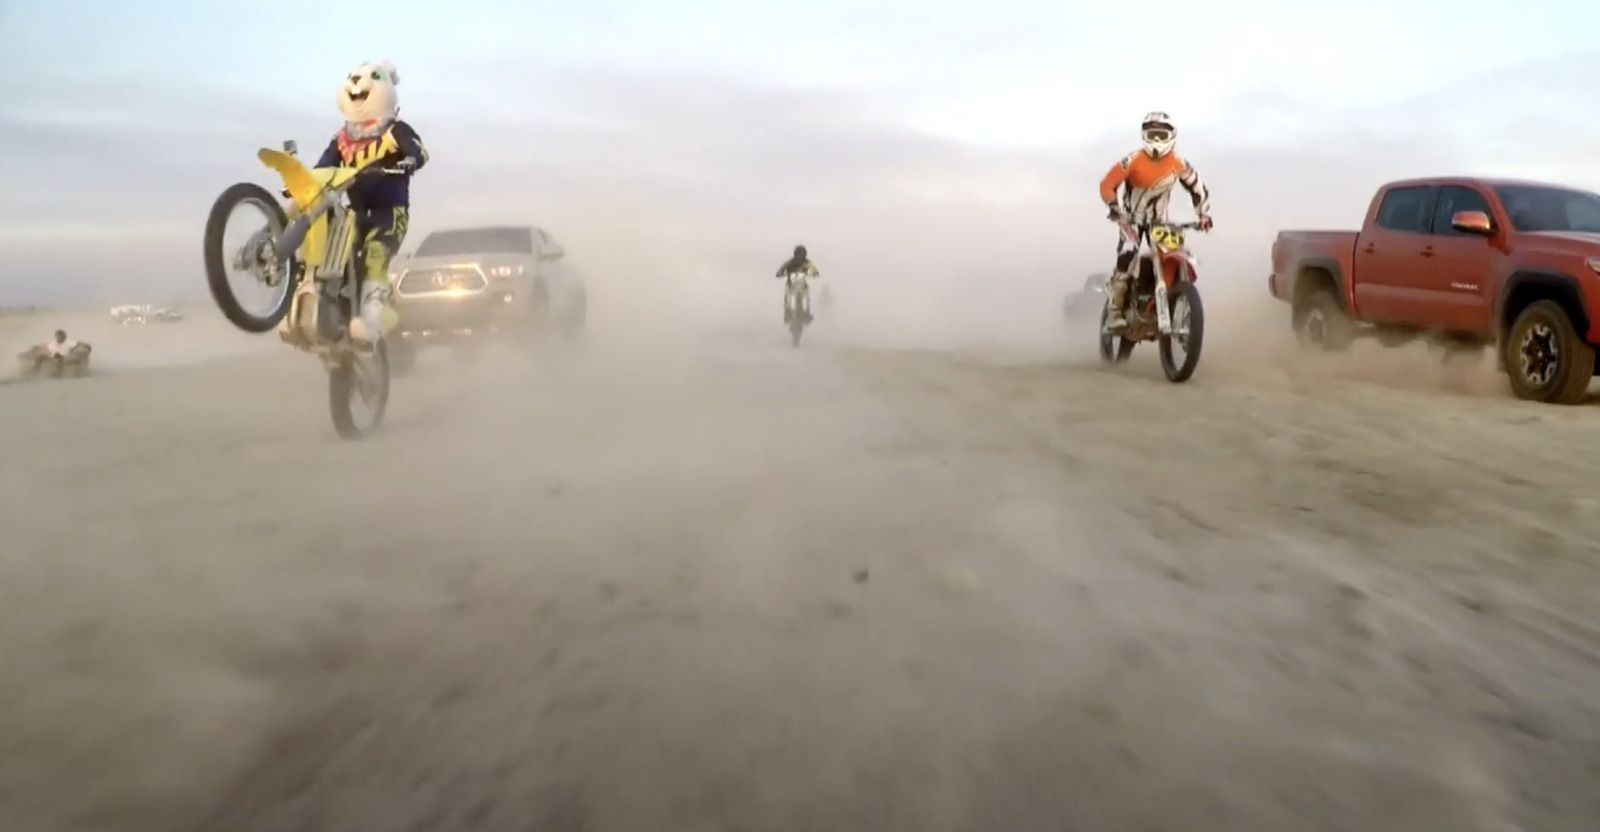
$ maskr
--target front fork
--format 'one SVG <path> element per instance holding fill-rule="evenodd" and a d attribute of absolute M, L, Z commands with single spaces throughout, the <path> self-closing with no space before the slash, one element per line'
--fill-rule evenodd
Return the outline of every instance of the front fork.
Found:
<path fill-rule="evenodd" d="M 1159 332 L 1163 335 L 1170 335 L 1172 331 L 1172 324 L 1168 298 L 1168 291 L 1165 282 L 1158 276 L 1155 288 L 1155 301 L 1157 310 L 1158 326 Z"/>
<path fill-rule="evenodd" d="M 1152 271 L 1155 278 L 1154 295 L 1157 314 L 1158 330 L 1161 335 L 1167 336 L 1171 335 L 1172 329 L 1171 312 L 1168 300 L 1169 294 L 1163 271 L 1162 259 L 1152 250 L 1151 255 Z"/>
<path fill-rule="evenodd" d="M 1149 256 L 1155 280 L 1154 293 L 1157 316 L 1158 329 L 1161 335 L 1171 335 L 1172 329 L 1171 312 L 1168 301 L 1169 294 L 1162 269 L 1163 265 L 1160 257 L 1152 245 L 1147 245 L 1147 235 L 1133 233 L 1124 229 L 1133 243 L 1135 255 L 1132 262 L 1132 274 L 1126 277 L 1127 283 L 1124 293 L 1124 308 L 1137 303 L 1137 276 L 1140 271 L 1140 261 L 1143 256 Z M 1108 309 L 1111 302 L 1109 294 L 1111 290 L 1108 285 L 1107 305 Z"/>
<path fill-rule="evenodd" d="M 786 307 L 789 312 L 798 314 L 809 312 L 807 300 L 808 293 L 802 284 L 790 283 L 786 288 Z"/>

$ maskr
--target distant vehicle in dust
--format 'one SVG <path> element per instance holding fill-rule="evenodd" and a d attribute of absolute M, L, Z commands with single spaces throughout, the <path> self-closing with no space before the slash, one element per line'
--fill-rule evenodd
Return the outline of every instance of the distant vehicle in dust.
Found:
<path fill-rule="evenodd" d="M 486 337 L 536 338 L 551 334 L 570 340 L 580 339 L 586 327 L 586 290 L 582 278 L 565 260 L 565 248 L 541 228 L 524 225 L 446 229 L 427 234 L 414 252 L 400 256 L 391 267 L 395 309 L 399 314 L 398 336 L 391 345 L 391 361 L 396 370 L 409 366 L 420 346 L 447 342 L 469 356 Z"/>
<path fill-rule="evenodd" d="M 1064 295 L 1062 309 L 1063 319 L 1070 324 L 1079 323 L 1097 323 L 1105 303 L 1106 283 L 1109 276 L 1103 272 L 1096 272 L 1086 277 L 1081 291 L 1068 292 Z"/>
<path fill-rule="evenodd" d="M 112 307 L 110 311 L 111 318 L 121 324 L 126 325 L 134 325 L 155 322 L 177 322 L 183 319 L 182 313 L 168 308 L 151 305 L 126 304 Z"/>

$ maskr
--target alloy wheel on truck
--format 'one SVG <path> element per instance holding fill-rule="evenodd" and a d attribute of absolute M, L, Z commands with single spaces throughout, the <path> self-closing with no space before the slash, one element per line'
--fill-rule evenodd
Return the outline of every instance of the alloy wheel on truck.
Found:
<path fill-rule="evenodd" d="M 1596 357 L 1594 349 L 1584 341 L 1564 309 L 1556 301 L 1540 300 L 1531 304 L 1518 315 L 1501 346 L 1504 364 L 1514 394 L 1520 399 L 1557 404 L 1577 404 L 1583 401 L 1594 372 Z"/>

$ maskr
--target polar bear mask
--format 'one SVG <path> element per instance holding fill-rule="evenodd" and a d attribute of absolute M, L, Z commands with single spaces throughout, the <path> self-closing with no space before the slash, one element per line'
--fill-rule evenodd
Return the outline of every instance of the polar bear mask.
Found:
<path fill-rule="evenodd" d="M 337 103 L 351 133 L 375 133 L 387 128 L 398 114 L 397 72 L 392 63 L 385 61 L 376 63 L 365 63 L 350 71 L 340 87 L 337 98 Z"/>

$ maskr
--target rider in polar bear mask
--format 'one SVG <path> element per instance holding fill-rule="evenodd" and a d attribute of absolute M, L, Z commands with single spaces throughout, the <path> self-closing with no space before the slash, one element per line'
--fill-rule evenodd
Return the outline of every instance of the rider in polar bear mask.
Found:
<path fill-rule="evenodd" d="M 400 247 L 408 226 L 410 176 L 427 163 L 428 154 L 419 136 L 410 125 L 398 119 L 397 72 L 391 62 L 365 63 L 350 71 L 338 89 L 337 102 L 345 122 L 316 163 L 316 168 L 372 168 L 346 192 L 361 225 L 365 266 L 359 312 L 349 327 L 351 340 L 371 345 L 398 323 L 398 317 L 390 305 L 389 261 Z"/>

